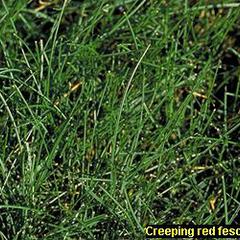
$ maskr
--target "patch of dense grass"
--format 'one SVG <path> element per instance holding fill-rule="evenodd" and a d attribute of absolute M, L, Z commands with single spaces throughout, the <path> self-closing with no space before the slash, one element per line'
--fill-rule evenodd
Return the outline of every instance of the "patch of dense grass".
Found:
<path fill-rule="evenodd" d="M 0 236 L 4 239 L 143 239 L 143 229 L 146 224 L 239 224 L 240 146 L 239 136 L 240 122 L 239 86 L 240 38 L 239 22 L 240 4 L 229 1 L 214 2 L 210 1 L 167 1 L 153 0 L 51 1 L 44 5 L 34 1 L 1 0 L 0 9 L 0 159 Z"/>

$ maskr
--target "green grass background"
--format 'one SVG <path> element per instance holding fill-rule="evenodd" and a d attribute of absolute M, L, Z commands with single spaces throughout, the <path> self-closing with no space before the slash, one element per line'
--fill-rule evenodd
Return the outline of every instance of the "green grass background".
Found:
<path fill-rule="evenodd" d="M 0 0 L 0 9 L 0 239 L 144 239 L 143 228 L 147 224 L 239 224 L 240 196 L 240 177 L 239 173 L 240 161 L 240 90 L 240 41 L 240 5 L 237 1 L 151 0 L 112 0 L 54 1 L 40 10 L 38 1 L 15 0 Z"/>

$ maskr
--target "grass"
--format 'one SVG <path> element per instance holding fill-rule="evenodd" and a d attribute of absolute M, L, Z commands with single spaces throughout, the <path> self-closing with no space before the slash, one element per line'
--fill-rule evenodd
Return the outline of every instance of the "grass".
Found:
<path fill-rule="evenodd" d="M 239 65 L 240 59 L 239 34 L 239 23 L 240 4 L 232 1 L 168 1 L 149 0 L 137 1 L 130 0 L 76 1 L 50 1 L 46 4 L 40 4 L 36 1 L 1 0 L 0 9 L 0 175 L 0 239 L 144 239 L 143 229 L 146 224 L 239 224 L 240 150 L 239 132 L 240 128 L 240 90 Z"/>

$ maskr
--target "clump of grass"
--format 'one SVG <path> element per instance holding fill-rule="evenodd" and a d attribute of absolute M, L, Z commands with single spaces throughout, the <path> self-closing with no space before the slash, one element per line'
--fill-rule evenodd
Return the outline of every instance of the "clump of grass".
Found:
<path fill-rule="evenodd" d="M 0 10 L 0 80 L 0 122 L 1 130 L 0 147 L 0 210 L 0 234 L 3 239 L 133 239 L 143 237 L 143 229 L 146 224 L 239 224 L 239 135 L 239 48 L 237 41 L 239 34 L 239 4 L 226 1 L 216 5 L 203 1 L 65 1 L 58 1 L 41 6 L 35 1 L 3 1 Z"/>

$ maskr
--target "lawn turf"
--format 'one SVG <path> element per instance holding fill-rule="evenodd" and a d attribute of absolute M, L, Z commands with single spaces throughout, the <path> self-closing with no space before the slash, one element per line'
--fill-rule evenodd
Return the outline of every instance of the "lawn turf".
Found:
<path fill-rule="evenodd" d="M 144 225 L 151 224 L 239 224 L 240 193 L 240 100 L 240 41 L 240 5 L 237 1 L 151 0 L 100 0 L 67 1 L 55 0 L 41 5 L 37 1 L 15 0 L 0 0 L 0 236 L 4 239 L 144 239 Z"/>

